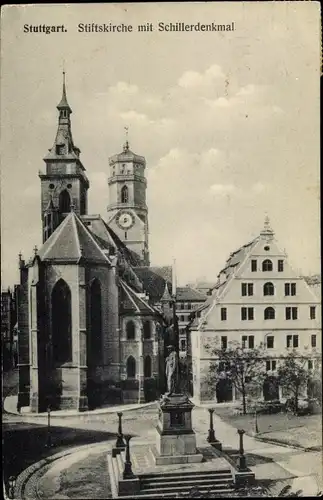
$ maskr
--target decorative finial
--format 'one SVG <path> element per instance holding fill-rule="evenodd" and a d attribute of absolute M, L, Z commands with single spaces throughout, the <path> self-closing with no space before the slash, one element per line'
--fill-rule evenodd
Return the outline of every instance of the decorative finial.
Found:
<path fill-rule="evenodd" d="M 130 127 L 126 126 L 123 128 L 125 129 L 126 141 L 123 148 L 124 152 L 128 151 L 129 150 L 129 146 L 128 135 L 129 128 Z"/>
<path fill-rule="evenodd" d="M 22 260 L 22 252 L 20 251 L 18 255 L 19 261 L 20 263 Z"/>
<path fill-rule="evenodd" d="M 80 244 L 80 248 L 79 246 L 80 250 L 80 256 L 83 256 L 83 248 Z"/>
<path fill-rule="evenodd" d="M 264 222 L 264 226 L 260 233 L 263 236 L 267 238 L 265 239 L 272 239 L 274 235 L 274 232 L 270 224 L 270 220 L 267 213 L 266 213 Z"/>
<path fill-rule="evenodd" d="M 35 245 L 34 250 L 33 248 L 35 256 L 38 254 L 38 250 L 37 245 Z"/>

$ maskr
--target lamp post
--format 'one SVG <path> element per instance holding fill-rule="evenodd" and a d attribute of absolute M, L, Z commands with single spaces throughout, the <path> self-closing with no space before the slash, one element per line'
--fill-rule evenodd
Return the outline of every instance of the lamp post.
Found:
<path fill-rule="evenodd" d="M 257 406 L 255 409 L 255 432 L 256 434 L 259 433 L 258 423 L 257 416 Z"/>
<path fill-rule="evenodd" d="M 119 419 L 118 428 L 118 433 L 116 443 L 116 448 L 125 448 L 125 444 L 123 439 L 122 426 L 122 418 L 123 414 L 122 412 L 118 412 L 117 414 Z"/>
<path fill-rule="evenodd" d="M 8 495 L 10 499 L 14 499 L 15 497 L 15 493 L 16 479 L 14 476 L 10 476 L 8 480 Z"/>
<path fill-rule="evenodd" d="M 214 428 L 213 423 L 213 417 L 214 409 L 208 409 L 210 417 L 210 428 L 209 428 L 207 441 L 210 443 L 212 443 L 216 441 L 215 436 Z"/>
<path fill-rule="evenodd" d="M 238 458 L 239 464 L 239 469 L 242 470 L 246 470 L 247 466 L 246 465 L 246 458 L 244 454 L 243 441 L 243 436 L 245 432 L 242 428 L 237 431 L 239 435 L 239 460 Z"/>
<path fill-rule="evenodd" d="M 51 411 L 50 404 L 47 408 L 48 423 L 47 432 L 47 441 L 45 447 L 47 448 L 51 448 L 53 445 L 51 440 L 51 436 L 50 419 Z"/>
<path fill-rule="evenodd" d="M 132 464 L 130 458 L 130 444 L 129 444 L 132 437 L 131 435 L 127 435 L 125 436 L 126 444 L 126 453 L 124 467 L 123 475 L 123 479 L 129 479 L 133 477 L 134 477 L 134 475 L 132 469 Z"/>

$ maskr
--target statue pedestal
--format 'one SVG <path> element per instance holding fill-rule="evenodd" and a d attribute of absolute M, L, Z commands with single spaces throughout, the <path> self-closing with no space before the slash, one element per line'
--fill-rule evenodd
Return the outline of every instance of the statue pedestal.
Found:
<path fill-rule="evenodd" d="M 192 428 L 192 418 L 191 413 L 194 405 L 185 394 L 173 394 L 169 396 L 163 396 L 159 404 L 159 417 L 156 429 L 156 448 L 154 455 L 156 465 L 191 463 L 201 462 L 203 458 L 202 454 L 198 453 L 196 446 L 196 438 L 195 433 Z"/>

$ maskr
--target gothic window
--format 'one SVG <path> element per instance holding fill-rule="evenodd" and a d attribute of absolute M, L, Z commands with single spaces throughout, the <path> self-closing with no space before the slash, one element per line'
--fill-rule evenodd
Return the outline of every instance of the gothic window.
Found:
<path fill-rule="evenodd" d="M 66 213 L 70 212 L 71 204 L 71 200 L 69 192 L 66 190 L 64 190 L 60 193 L 59 198 L 59 209 L 61 213 Z"/>
<path fill-rule="evenodd" d="M 71 313 L 71 292 L 69 287 L 64 280 L 60 279 L 54 287 L 51 298 L 52 306 L 52 333 L 53 355 L 53 359 L 55 363 L 63 363 L 72 361 L 72 336 Z"/>
<path fill-rule="evenodd" d="M 144 339 L 150 339 L 151 337 L 151 326 L 150 321 L 145 321 L 143 324 L 143 329 Z"/>
<path fill-rule="evenodd" d="M 135 325 L 133 321 L 131 320 L 127 322 L 126 327 L 126 334 L 127 340 L 131 340 L 135 339 Z"/>
<path fill-rule="evenodd" d="M 128 203 L 129 199 L 128 187 L 127 186 L 123 186 L 121 190 L 121 203 Z"/>
<path fill-rule="evenodd" d="M 264 296 L 270 296 L 274 295 L 274 291 L 275 291 L 273 283 L 269 282 L 264 284 L 263 291 Z"/>
<path fill-rule="evenodd" d="M 136 374 L 136 363 L 135 359 L 131 356 L 129 356 L 127 360 L 126 366 L 127 374 L 127 378 L 135 378 Z"/>
<path fill-rule="evenodd" d="M 264 318 L 265 320 L 270 319 L 275 319 L 275 309 L 272 307 L 267 307 L 264 312 Z"/>
<path fill-rule="evenodd" d="M 272 271 L 273 269 L 273 265 L 271 260 L 267 259 L 263 261 L 262 266 L 262 271 L 266 272 L 267 271 Z"/>
<path fill-rule="evenodd" d="M 152 365 L 150 356 L 149 355 L 145 357 L 144 362 L 144 377 L 147 378 L 151 377 L 152 368 L 151 364 Z"/>
<path fill-rule="evenodd" d="M 90 357 L 91 361 L 98 360 L 101 358 L 102 348 L 102 310 L 101 287 L 100 282 L 96 279 L 92 281 L 90 288 L 90 323 L 91 321 L 90 330 L 90 343 L 89 347 L 90 353 Z"/>

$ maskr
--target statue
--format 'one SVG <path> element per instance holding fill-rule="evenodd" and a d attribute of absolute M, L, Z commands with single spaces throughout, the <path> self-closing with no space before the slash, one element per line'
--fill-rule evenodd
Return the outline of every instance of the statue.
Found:
<path fill-rule="evenodd" d="M 178 356 L 172 345 L 167 347 L 169 353 L 166 359 L 166 370 L 167 386 L 168 396 L 176 392 L 178 384 Z"/>

